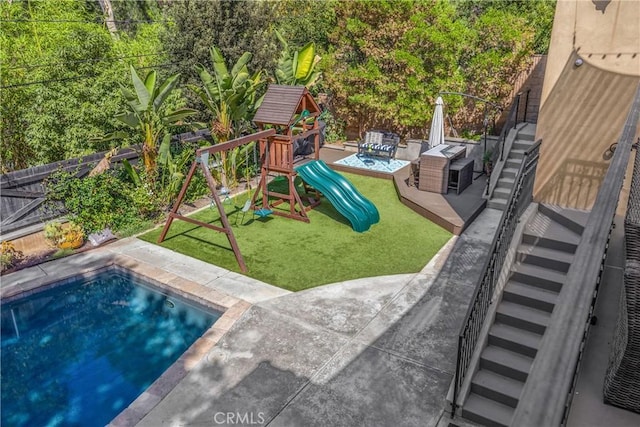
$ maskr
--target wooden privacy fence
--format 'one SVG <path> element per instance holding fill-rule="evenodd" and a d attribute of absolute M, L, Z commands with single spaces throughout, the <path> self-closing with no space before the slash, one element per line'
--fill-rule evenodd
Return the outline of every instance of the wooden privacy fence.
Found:
<path fill-rule="evenodd" d="M 59 170 L 70 172 L 76 172 L 76 177 L 81 178 L 87 175 L 99 161 L 103 159 L 107 151 L 81 157 L 3 174 L 0 178 L 0 240 L 19 237 L 30 232 L 20 233 L 20 230 L 34 227 L 52 219 L 62 216 L 65 212 L 61 206 L 44 206 L 45 198 L 45 191 L 43 183 L 50 175 Z M 176 144 L 195 143 L 203 140 L 213 142 L 210 131 L 206 129 L 178 134 L 172 137 L 172 143 Z M 111 157 L 110 162 L 112 167 L 125 159 L 133 162 L 139 158 L 139 145 L 131 148 L 121 149 L 117 154 Z"/>
<path fill-rule="evenodd" d="M 45 190 L 43 182 L 52 174 L 59 170 L 71 172 L 76 172 L 76 176 L 80 178 L 87 175 L 98 162 L 104 158 L 106 152 L 101 152 L 79 158 L 62 161 L 12 172 L 0 176 L 0 238 L 5 239 L 8 234 L 18 234 L 20 230 L 40 224 L 63 215 L 64 211 L 62 207 L 50 206 L 45 207 Z M 112 164 L 120 162 L 124 159 L 133 160 L 138 158 L 138 152 L 131 148 L 121 150 L 110 159 Z"/>

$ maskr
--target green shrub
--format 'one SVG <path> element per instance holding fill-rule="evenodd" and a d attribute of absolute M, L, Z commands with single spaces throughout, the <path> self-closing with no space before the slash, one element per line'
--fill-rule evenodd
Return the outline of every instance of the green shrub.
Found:
<path fill-rule="evenodd" d="M 16 249 L 12 243 L 8 241 L 2 241 L 0 248 L 0 267 L 2 271 L 6 270 L 14 266 L 20 262 L 24 257 L 23 252 Z"/>
<path fill-rule="evenodd" d="M 159 204 L 155 200 L 152 193 L 144 186 L 135 187 L 130 184 L 119 179 L 110 171 L 80 179 L 76 177 L 74 173 L 60 171 L 51 175 L 45 182 L 47 202 L 52 203 L 59 202 L 63 204 L 67 212 L 67 217 L 72 221 L 80 224 L 86 233 L 96 232 L 108 228 L 115 232 L 128 227 L 133 223 L 158 217 L 160 210 Z"/>
<path fill-rule="evenodd" d="M 329 143 L 343 141 L 346 139 L 345 133 L 346 123 L 342 120 L 336 117 L 332 114 L 330 110 L 326 109 L 320 114 L 319 119 L 325 122 L 325 141 Z"/>
<path fill-rule="evenodd" d="M 60 221 L 53 221 L 46 224 L 43 230 L 45 239 L 53 246 L 60 248 L 64 248 L 71 249 L 78 246 L 75 245 L 81 245 L 85 237 L 84 229 L 78 224 L 70 221 L 66 227 Z"/>

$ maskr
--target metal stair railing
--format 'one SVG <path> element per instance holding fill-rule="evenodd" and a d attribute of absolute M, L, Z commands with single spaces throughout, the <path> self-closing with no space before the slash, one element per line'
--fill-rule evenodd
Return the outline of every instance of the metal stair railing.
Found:
<path fill-rule="evenodd" d="M 520 166 L 513 189 L 501 218 L 497 233 L 493 240 L 490 251 L 490 255 L 486 261 L 483 270 L 484 272 L 477 282 L 474 293 L 458 337 L 458 341 L 451 416 L 454 417 L 458 406 L 458 395 L 465 380 L 479 338 L 480 332 L 485 321 L 508 250 L 520 217 L 531 201 L 535 172 L 539 157 L 540 146 L 542 141 L 538 140 L 525 152 L 523 161 Z"/>
<path fill-rule="evenodd" d="M 547 329 L 520 397 L 520 402 L 514 413 L 512 424 L 519 426 L 555 426 L 564 424 L 568 415 L 583 350 L 588 334 L 602 271 L 602 262 L 605 256 L 612 226 L 640 116 L 640 88 L 639 84 L 616 149 L 597 196 L 569 270 L 558 303 L 554 309 L 550 324 Z"/>
<path fill-rule="evenodd" d="M 521 91 L 514 96 L 506 121 L 502 129 L 497 142 L 496 147 L 493 151 L 491 158 L 492 163 L 495 165 L 499 162 L 497 161 L 504 162 L 504 153 L 507 137 L 512 129 L 516 129 L 517 125 L 520 121 L 518 120 L 519 112 L 519 106 L 522 94 Z M 497 182 L 497 179 L 489 177 L 487 180 L 484 193 L 487 197 L 490 195 Z M 529 105 L 525 105 L 525 111 L 524 118 L 526 121 L 526 111 Z M 528 95 L 529 91 L 527 91 L 527 95 L 526 104 L 528 104 Z M 498 173 L 500 171 L 494 171 L 494 173 Z"/>

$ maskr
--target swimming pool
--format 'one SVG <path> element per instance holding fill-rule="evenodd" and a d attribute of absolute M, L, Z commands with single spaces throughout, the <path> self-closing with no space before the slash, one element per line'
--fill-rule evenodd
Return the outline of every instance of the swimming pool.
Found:
<path fill-rule="evenodd" d="M 136 277 L 117 270 L 109 269 L 89 279 L 77 279 L 2 305 L 1 341 L 2 363 L 0 368 L 1 422 L 3 426 L 59 426 L 68 425 L 81 426 L 106 425 L 132 402 L 168 368 L 197 339 L 220 317 L 221 313 L 160 290 Z"/>

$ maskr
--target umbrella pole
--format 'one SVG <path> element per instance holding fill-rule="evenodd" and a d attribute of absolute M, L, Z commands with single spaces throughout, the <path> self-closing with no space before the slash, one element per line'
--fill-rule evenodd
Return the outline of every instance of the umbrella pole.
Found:
<path fill-rule="evenodd" d="M 484 164 L 484 157 L 487 150 L 487 136 L 488 118 L 487 114 L 486 103 L 484 108 L 483 131 L 483 151 L 481 159 L 481 163 L 483 163 L 481 171 L 473 171 L 479 174 L 473 179 L 475 180 L 482 176 L 482 175 L 486 175 Z"/>

